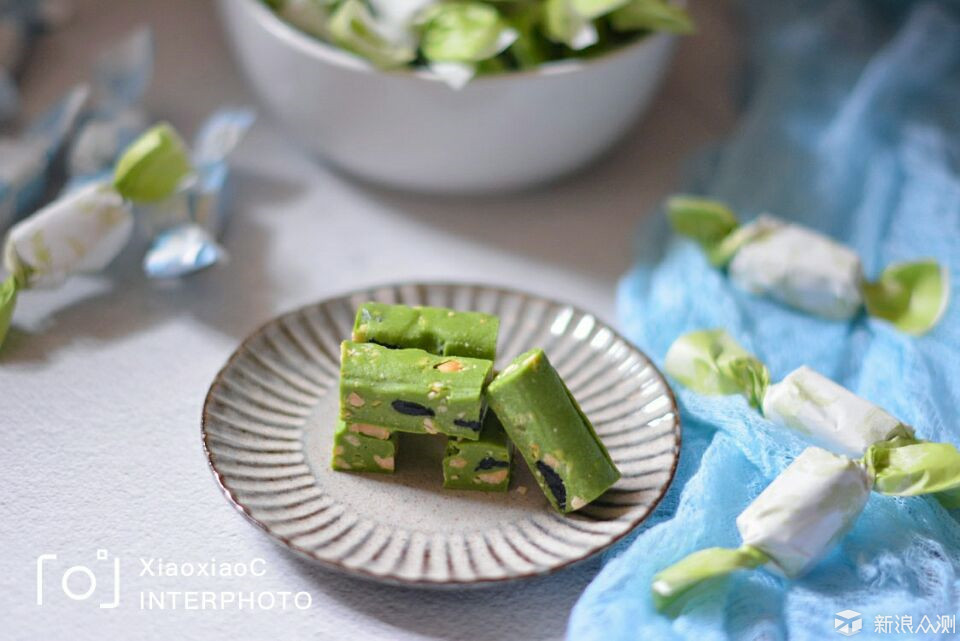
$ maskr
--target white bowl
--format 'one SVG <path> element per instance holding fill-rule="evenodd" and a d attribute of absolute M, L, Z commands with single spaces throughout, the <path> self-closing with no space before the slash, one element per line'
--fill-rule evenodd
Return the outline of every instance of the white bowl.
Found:
<path fill-rule="evenodd" d="M 258 0 L 219 0 L 220 14 L 240 64 L 260 98 L 297 139 L 337 166 L 368 180 L 410 190 L 453 193 L 509 191 L 545 181 L 581 167 L 617 141 L 649 103 L 669 61 L 674 39 L 666 34 L 652 35 L 600 57 L 583 61 L 561 61 L 535 70 L 476 77 L 464 89 L 454 90 L 428 72 L 415 70 L 381 71 L 360 58 L 309 36 L 286 24 Z"/>

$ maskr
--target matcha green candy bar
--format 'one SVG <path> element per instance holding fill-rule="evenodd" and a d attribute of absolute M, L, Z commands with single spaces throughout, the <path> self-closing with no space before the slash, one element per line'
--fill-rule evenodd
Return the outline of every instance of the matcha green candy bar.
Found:
<path fill-rule="evenodd" d="M 620 478 L 620 474 L 590 423 L 541 349 L 533 349 L 516 357 L 488 387 L 488 400 L 491 408 L 498 416 L 508 434 L 526 461 L 551 504 L 562 513 L 579 509 L 601 495 Z"/>
<path fill-rule="evenodd" d="M 377 344 L 343 341 L 341 349 L 340 418 L 358 430 L 374 427 L 417 433 L 439 434 L 475 440 L 479 437 L 485 407 L 483 391 L 492 371 L 492 361 L 462 357 L 438 356 L 419 349 L 390 349 Z"/>
<path fill-rule="evenodd" d="M 512 446 L 500 422 L 492 411 L 488 411 L 484 420 L 479 439 L 475 441 L 448 438 L 445 455 L 443 461 L 444 487 L 450 489 L 493 491 L 507 492 L 510 481 Z"/>
<path fill-rule="evenodd" d="M 390 433 L 386 439 L 380 439 L 349 430 L 347 424 L 340 420 L 334 435 L 333 446 L 332 468 L 336 470 L 343 470 L 363 472 L 393 473 L 395 469 L 395 461 L 398 444 L 398 433 Z"/>
<path fill-rule="evenodd" d="M 357 312 L 352 339 L 357 342 L 370 342 L 393 348 L 418 348 L 437 355 L 470 357 L 491 360 L 495 358 L 500 319 L 495 316 L 477 312 L 460 312 L 444 308 L 416 307 L 369 302 L 363 304 Z"/>

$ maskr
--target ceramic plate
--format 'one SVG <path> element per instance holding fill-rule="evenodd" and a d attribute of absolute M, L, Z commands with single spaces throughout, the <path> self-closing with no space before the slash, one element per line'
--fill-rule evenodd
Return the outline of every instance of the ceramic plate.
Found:
<path fill-rule="evenodd" d="M 574 307 L 525 293 L 478 285 L 406 284 L 361 291 L 301 308 L 268 322 L 244 341 L 217 376 L 207 394 L 202 419 L 203 443 L 214 475 L 228 498 L 247 518 L 285 546 L 328 567 L 385 582 L 427 586 L 482 584 L 542 575 L 590 557 L 629 533 L 652 511 L 672 480 L 680 448 L 680 425 L 674 398 L 664 379 L 647 357 L 597 318 Z M 356 307 L 367 300 L 483 311 L 501 317 L 498 367 L 526 349 L 541 345 L 595 426 L 623 478 L 599 500 L 569 516 L 553 512 L 521 458 L 515 459 L 513 481 L 507 494 L 442 490 L 443 437 L 402 434 L 396 475 L 357 474 L 331 471 L 329 461 L 336 415 L 340 341 L 350 336 Z"/>

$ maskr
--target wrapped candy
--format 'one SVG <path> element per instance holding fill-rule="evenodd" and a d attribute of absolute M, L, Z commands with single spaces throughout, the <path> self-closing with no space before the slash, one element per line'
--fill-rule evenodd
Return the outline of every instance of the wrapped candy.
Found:
<path fill-rule="evenodd" d="M 767 367 L 745 350 L 723 329 L 694 331 L 678 337 L 668 350 L 665 360 L 665 370 L 683 384 L 698 393 L 710 395 L 742 394 L 769 419 L 807 441 L 843 455 L 862 457 L 874 467 L 891 468 L 883 485 L 885 493 L 903 495 L 938 493 L 937 498 L 948 507 L 960 507 L 960 451 L 953 445 L 927 442 L 916 439 L 912 428 L 879 407 L 805 366 L 796 369 L 778 383 L 771 384 Z M 892 481 L 895 467 L 898 481 Z"/>
<path fill-rule="evenodd" d="M 864 464 L 816 447 L 810 447 L 803 451 L 735 520 L 743 544 L 739 549 L 709 548 L 693 554 L 653 576 L 652 590 L 655 606 L 662 611 L 672 611 L 698 586 L 708 580 L 725 576 L 734 571 L 762 566 L 789 578 L 795 578 L 809 571 L 853 526 L 866 504 L 873 484 L 870 473 Z"/>
<path fill-rule="evenodd" d="M 73 129 L 77 117 L 88 97 L 89 89 L 82 84 L 71 89 L 64 97 L 34 120 L 20 136 L 0 138 L 0 229 L 4 229 L 15 220 L 32 211 L 39 205 L 44 194 L 55 156 Z"/>
<path fill-rule="evenodd" d="M 102 179 L 108 174 L 121 152 L 148 127 L 149 120 L 140 104 L 150 82 L 153 66 L 153 38 L 150 29 L 141 27 L 110 47 L 99 56 L 95 64 L 92 95 L 67 154 L 66 167 L 70 179 L 67 186 L 68 190 L 87 182 Z"/>
<path fill-rule="evenodd" d="M 4 247 L 4 266 L 17 282 L 18 288 L 53 287 L 60 285 L 71 274 L 100 271 L 125 247 L 133 228 L 133 218 L 128 203 L 107 183 L 94 183 L 58 199 L 16 225 L 9 230 Z"/>
<path fill-rule="evenodd" d="M 948 274 L 934 259 L 890 265 L 875 282 L 865 278 L 859 257 L 850 249 L 812 230 L 768 216 L 761 216 L 749 224 L 741 225 L 731 210 L 721 203 L 687 196 L 675 196 L 668 201 L 668 214 L 674 230 L 697 241 L 715 266 L 727 269 L 730 278 L 740 287 L 755 294 L 768 296 L 790 306 L 830 319 L 849 319 L 865 307 L 868 314 L 888 321 L 902 331 L 912 334 L 921 334 L 931 329 L 944 313 L 949 297 Z"/>
<path fill-rule="evenodd" d="M 536 0 L 521 2 L 500 2 L 492 0 L 466 0 L 451 2 L 434 0 L 264 0 L 281 18 L 305 32 L 353 53 L 381 68 L 429 69 L 433 75 L 454 88 L 462 88 L 475 74 L 534 68 L 542 64 L 578 56 L 583 52 L 598 53 L 612 49 L 649 32 L 690 33 L 694 27 L 683 7 L 667 0 Z"/>
<path fill-rule="evenodd" d="M 131 235 L 134 225 L 132 203 L 143 198 L 166 198 L 189 167 L 185 151 L 167 125 L 159 125 L 134 143 L 119 160 L 113 182 L 101 179 L 68 192 L 11 228 L 4 241 L 3 263 L 10 276 L 0 286 L 0 345 L 6 335 L 19 292 L 31 288 L 60 286 L 70 275 L 101 271 L 124 249 Z"/>

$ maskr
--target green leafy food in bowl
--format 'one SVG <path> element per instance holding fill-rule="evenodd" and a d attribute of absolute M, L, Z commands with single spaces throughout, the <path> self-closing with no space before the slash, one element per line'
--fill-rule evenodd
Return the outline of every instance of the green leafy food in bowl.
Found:
<path fill-rule="evenodd" d="M 666 0 L 496 0 L 474 1 L 412 0 L 262 0 L 282 18 L 302 31 L 349 51 L 384 69 L 413 67 L 430 69 L 452 86 L 461 86 L 477 73 L 492 73 L 533 68 L 550 61 L 601 55 L 651 32 L 690 33 L 694 27 L 684 8 Z"/>

